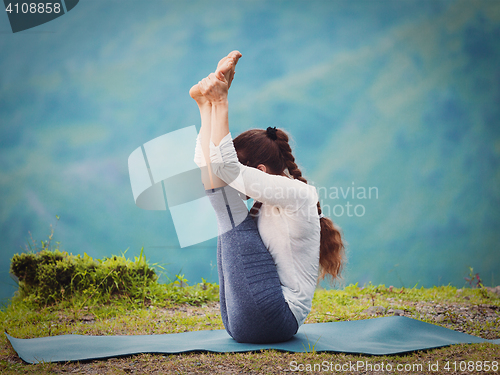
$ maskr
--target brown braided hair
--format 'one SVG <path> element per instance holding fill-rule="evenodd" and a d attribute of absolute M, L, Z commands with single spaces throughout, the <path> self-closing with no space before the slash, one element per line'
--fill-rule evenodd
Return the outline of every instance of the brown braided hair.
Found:
<path fill-rule="evenodd" d="M 233 141 L 240 163 L 255 168 L 260 164 L 265 165 L 268 173 L 276 175 L 285 175 L 284 171 L 286 168 L 293 178 L 301 181 L 307 183 L 296 163 L 289 142 L 289 135 L 283 130 L 269 127 L 267 130 L 259 129 L 252 129 L 244 132 L 237 136 Z M 336 226 L 331 219 L 323 216 L 320 220 L 321 231 L 320 246 L 320 279 L 324 279 L 328 275 L 332 280 L 339 277 L 341 272 L 344 259 L 345 248 L 340 230 Z M 255 202 L 249 214 L 255 217 L 257 215 L 262 204 L 261 202 Z M 318 216 L 322 213 L 319 200 L 317 204 Z"/>

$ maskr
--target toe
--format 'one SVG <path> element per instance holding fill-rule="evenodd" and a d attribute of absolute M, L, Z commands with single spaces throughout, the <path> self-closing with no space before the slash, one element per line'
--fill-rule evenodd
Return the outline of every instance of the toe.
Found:
<path fill-rule="evenodd" d="M 242 56 L 242 55 L 239 51 L 235 50 L 233 51 L 228 55 L 234 56 L 238 58 Z"/>

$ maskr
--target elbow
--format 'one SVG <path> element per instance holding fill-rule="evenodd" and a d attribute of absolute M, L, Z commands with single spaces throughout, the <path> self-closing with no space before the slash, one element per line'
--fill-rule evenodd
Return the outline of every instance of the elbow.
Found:
<path fill-rule="evenodd" d="M 240 169 L 235 165 L 231 163 L 212 163 L 211 165 L 213 173 L 222 180 L 229 185 L 232 182 L 237 179 L 240 173 Z"/>

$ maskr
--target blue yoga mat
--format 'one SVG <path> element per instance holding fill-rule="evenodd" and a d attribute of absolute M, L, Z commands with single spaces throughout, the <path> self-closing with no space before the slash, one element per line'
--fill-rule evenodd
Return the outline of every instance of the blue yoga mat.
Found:
<path fill-rule="evenodd" d="M 14 349 L 23 360 L 29 363 L 79 361 L 114 357 L 145 353 L 156 353 L 167 354 L 202 351 L 207 352 L 241 352 L 258 351 L 262 349 L 273 349 L 290 352 L 306 352 L 314 350 L 318 352 L 337 352 L 376 355 L 387 355 L 440 347 L 463 343 L 491 343 L 500 344 L 500 339 L 488 340 L 409 318 L 398 316 L 392 316 L 363 320 L 308 324 L 301 326 L 297 334 L 287 342 L 271 344 L 244 344 L 235 342 L 224 330 L 202 331 L 157 335 L 109 336 L 66 335 L 28 339 L 18 339 L 6 334 Z"/>

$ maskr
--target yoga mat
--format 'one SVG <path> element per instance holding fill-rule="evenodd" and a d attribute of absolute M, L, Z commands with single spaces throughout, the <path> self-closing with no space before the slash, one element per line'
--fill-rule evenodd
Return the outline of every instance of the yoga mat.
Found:
<path fill-rule="evenodd" d="M 14 349 L 23 360 L 29 363 L 79 361 L 115 357 L 143 353 L 156 353 L 167 354 L 202 351 L 209 352 L 241 352 L 258 351 L 262 349 L 273 349 L 290 352 L 309 352 L 313 350 L 320 352 L 337 352 L 376 355 L 387 355 L 440 347 L 463 343 L 491 343 L 500 344 L 500 339 L 488 340 L 409 318 L 398 316 L 392 316 L 363 320 L 308 324 L 302 325 L 297 333 L 290 341 L 272 344 L 244 344 L 235 342 L 224 330 L 202 331 L 157 335 L 113 336 L 100 336 L 66 335 L 28 339 L 18 339 L 6 334 Z"/>

